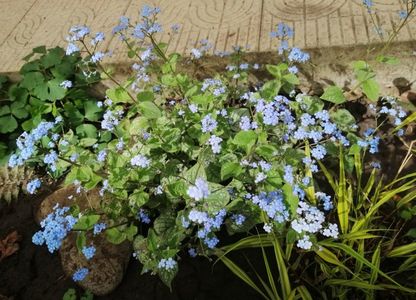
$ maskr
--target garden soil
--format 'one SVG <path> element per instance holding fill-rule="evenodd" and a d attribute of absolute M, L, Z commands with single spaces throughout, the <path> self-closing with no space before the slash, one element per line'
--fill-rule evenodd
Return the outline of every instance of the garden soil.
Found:
<path fill-rule="evenodd" d="M 0 201 L 0 241 L 15 230 L 22 237 L 18 243 L 20 250 L 0 261 L 0 299 L 18 300 L 23 299 L 37 300 L 60 299 L 70 287 L 76 289 L 79 296 L 83 293 L 70 278 L 65 275 L 62 268 L 59 255 L 49 253 L 46 247 L 40 247 L 33 244 L 31 240 L 32 236 L 39 228 L 34 219 L 34 212 L 43 197 L 52 192 L 54 187 L 37 197 L 21 197 L 9 205 L 4 201 Z M 258 295 L 248 286 L 236 277 L 220 262 L 214 265 L 204 257 L 195 258 L 185 257 L 180 262 L 179 272 L 173 284 L 172 292 L 160 281 L 158 277 L 146 274 L 140 275 L 141 266 L 136 260 L 131 259 L 122 283 L 109 295 L 93 298 L 97 299 L 115 299 L 119 300 L 128 299 L 139 299 L 143 300 L 152 299 L 182 299 L 186 300 L 191 299 L 260 299 Z M 240 262 L 244 264 L 245 258 L 240 257 Z"/>

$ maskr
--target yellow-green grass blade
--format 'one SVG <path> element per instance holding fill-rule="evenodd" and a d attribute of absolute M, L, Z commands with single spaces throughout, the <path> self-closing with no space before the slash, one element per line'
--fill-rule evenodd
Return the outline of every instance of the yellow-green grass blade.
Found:
<path fill-rule="evenodd" d="M 416 251 L 416 242 L 411 243 L 406 245 L 399 246 L 390 251 L 387 255 L 389 257 L 398 257 L 407 255 L 415 251 Z"/>
<path fill-rule="evenodd" d="M 233 273 L 242 280 L 256 291 L 265 299 L 269 299 L 263 292 L 251 279 L 247 274 L 246 272 L 245 272 L 233 262 L 225 256 L 223 256 L 219 258 L 227 267 Z"/>
<path fill-rule="evenodd" d="M 268 278 L 269 283 L 274 295 L 278 295 L 278 294 L 274 279 L 272 272 L 270 268 L 270 265 L 268 261 L 267 255 L 263 247 L 261 247 L 262 253 L 262 255 Z"/>
<path fill-rule="evenodd" d="M 405 120 L 402 120 L 404 121 L 393 130 L 396 131 L 397 131 L 411 123 L 416 121 L 416 112 L 413 112 L 412 114 L 408 116 Z"/>
<path fill-rule="evenodd" d="M 378 274 L 400 287 L 402 287 L 401 285 L 392 278 L 386 274 L 370 262 L 363 256 L 358 253 L 353 249 L 347 245 L 340 243 L 322 241 L 321 244 L 329 248 L 333 248 L 341 250 L 348 255 L 354 258 L 371 269 L 372 270 L 374 269 Z"/>
<path fill-rule="evenodd" d="M 337 210 L 341 231 L 344 234 L 348 232 L 348 222 L 350 206 L 349 207 L 346 183 L 345 170 L 344 156 L 343 152 L 343 148 L 344 147 L 340 146 L 339 163 L 339 181 L 337 193 L 338 202 L 337 203 Z"/>
<path fill-rule="evenodd" d="M 283 256 L 283 252 L 278 240 L 274 238 L 273 243 L 273 247 L 277 263 L 279 274 L 282 290 L 284 300 L 288 297 L 291 291 L 291 286 L 286 266 Z"/>
<path fill-rule="evenodd" d="M 333 177 L 325 166 L 322 162 L 318 161 L 320 168 L 323 172 L 328 182 L 331 186 L 335 194 L 338 190 L 338 185 L 334 178 Z"/>
<path fill-rule="evenodd" d="M 350 273 L 353 273 L 342 263 L 341 263 L 335 254 L 328 249 L 322 246 L 319 246 L 319 249 L 313 251 L 320 257 L 320 258 L 329 263 L 334 265 L 338 266 L 343 269 Z"/>

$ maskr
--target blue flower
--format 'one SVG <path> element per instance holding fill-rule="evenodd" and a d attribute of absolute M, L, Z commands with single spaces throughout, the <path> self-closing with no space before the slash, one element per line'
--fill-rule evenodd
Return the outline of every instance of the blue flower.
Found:
<path fill-rule="evenodd" d="M 105 55 L 103 52 L 99 51 L 95 53 L 91 56 L 91 61 L 94 63 L 101 62 Z"/>
<path fill-rule="evenodd" d="M 279 223 L 283 223 L 289 219 L 289 213 L 283 201 L 283 193 L 279 190 L 267 193 L 263 192 L 257 195 L 251 197 L 251 201 L 256 205 L 260 207 L 268 216 L 270 218 Z"/>
<path fill-rule="evenodd" d="M 158 265 L 159 270 L 160 269 L 163 269 L 169 271 L 173 270 L 177 266 L 177 262 L 172 258 L 167 258 L 169 259 L 161 259 Z"/>
<path fill-rule="evenodd" d="M 317 146 L 311 149 L 311 153 L 312 157 L 313 157 L 317 160 L 319 160 L 323 159 L 327 152 L 326 151 L 325 147 L 324 147 L 321 145 L 317 145 Z"/>
<path fill-rule="evenodd" d="M 122 16 L 119 20 L 119 24 L 113 28 L 112 33 L 114 34 L 118 33 L 127 29 L 129 25 L 129 18 Z"/>
<path fill-rule="evenodd" d="M 139 154 L 135 156 L 130 160 L 131 165 L 134 166 L 138 166 L 142 168 L 146 168 L 150 166 L 151 160 L 145 156 L 140 154 Z"/>
<path fill-rule="evenodd" d="M 198 178 L 195 180 L 195 184 L 194 186 L 190 186 L 187 191 L 188 196 L 196 200 L 197 201 L 207 198 L 210 194 L 208 183 L 202 178 Z"/>
<path fill-rule="evenodd" d="M 107 225 L 104 223 L 98 223 L 94 225 L 93 232 L 94 235 L 97 235 L 107 228 Z"/>
<path fill-rule="evenodd" d="M 107 152 L 104 148 L 104 150 L 102 150 L 98 153 L 97 157 L 97 161 L 102 162 L 104 162 L 106 158 L 107 154 Z"/>
<path fill-rule="evenodd" d="M 188 250 L 188 254 L 193 258 L 197 256 L 197 253 L 195 248 L 189 248 Z"/>
<path fill-rule="evenodd" d="M 240 214 L 234 214 L 236 215 L 232 215 L 231 219 L 235 222 L 235 224 L 239 226 L 243 224 L 246 219 L 246 217 L 244 215 Z"/>
<path fill-rule="evenodd" d="M 69 212 L 69 207 L 60 208 L 56 205 L 53 212 L 51 213 L 40 223 L 42 230 L 38 231 L 32 238 L 32 242 L 37 245 L 43 245 L 45 242 L 50 253 L 52 253 L 60 248 L 62 241 L 67 235 L 76 223 L 78 219 L 70 215 L 65 215 Z"/>
<path fill-rule="evenodd" d="M 71 88 L 73 86 L 72 82 L 68 80 L 64 80 L 60 85 L 62 87 L 66 89 Z"/>
<path fill-rule="evenodd" d="M 282 22 L 281 22 L 277 24 L 277 30 L 273 32 L 270 33 L 271 38 L 272 37 L 283 38 L 292 38 L 294 34 L 294 32 L 292 28 L 286 24 Z"/>
<path fill-rule="evenodd" d="M 40 189 L 41 183 L 41 181 L 37 178 L 35 179 L 34 179 L 28 183 L 26 188 L 27 190 L 30 194 L 34 194 L 39 187 Z"/>
<path fill-rule="evenodd" d="M 88 275 L 89 271 L 87 268 L 81 268 L 77 270 L 73 275 L 73 277 L 72 277 L 75 282 L 84 280 L 87 275 Z"/>
<path fill-rule="evenodd" d="M 82 250 L 82 252 L 86 258 L 88 260 L 90 260 L 93 256 L 94 258 L 94 256 L 96 252 L 96 248 L 94 246 L 90 246 L 88 247 L 84 246 Z"/>
<path fill-rule="evenodd" d="M 70 55 L 76 52 L 78 52 L 81 50 L 73 43 L 69 43 L 66 49 L 66 55 Z"/>
<path fill-rule="evenodd" d="M 54 151 L 50 151 L 50 153 L 45 155 L 44 159 L 44 163 L 48 165 L 51 170 L 52 171 L 56 171 L 56 161 L 58 160 L 58 156 L 56 152 Z"/>
<path fill-rule="evenodd" d="M 211 146 L 212 152 L 215 154 L 217 154 L 221 152 L 221 146 L 222 138 L 218 137 L 214 135 L 213 135 L 209 138 L 208 142 Z"/>
<path fill-rule="evenodd" d="M 286 182 L 292 185 L 294 184 L 293 169 L 294 168 L 290 165 L 286 165 L 284 168 L 284 175 L 283 177 Z"/>
<path fill-rule="evenodd" d="M 91 41 L 91 43 L 94 47 L 95 46 L 100 42 L 104 41 L 105 37 L 104 33 L 102 32 L 97 32 L 95 36 Z"/>
<path fill-rule="evenodd" d="M 138 214 L 138 218 L 141 222 L 146 224 L 150 224 L 151 221 L 147 213 L 142 209 L 140 209 Z"/>
<path fill-rule="evenodd" d="M 201 122 L 202 126 L 202 132 L 204 133 L 211 132 L 215 130 L 217 126 L 217 121 L 210 116 L 212 115 L 206 115 L 202 120 Z"/>
<path fill-rule="evenodd" d="M 308 53 L 304 52 L 298 48 L 294 47 L 296 48 L 292 48 L 288 56 L 289 61 L 294 62 L 304 63 L 310 59 L 310 55 Z"/>
<path fill-rule="evenodd" d="M 216 236 L 212 237 L 208 238 L 208 237 L 204 239 L 204 243 L 206 244 L 208 248 L 212 249 L 216 247 L 216 246 L 219 242 L 219 240 Z"/>
<path fill-rule="evenodd" d="M 152 7 L 148 5 L 143 5 L 141 10 L 140 12 L 140 16 L 146 18 L 152 17 L 159 13 L 161 11 L 159 7 Z"/>

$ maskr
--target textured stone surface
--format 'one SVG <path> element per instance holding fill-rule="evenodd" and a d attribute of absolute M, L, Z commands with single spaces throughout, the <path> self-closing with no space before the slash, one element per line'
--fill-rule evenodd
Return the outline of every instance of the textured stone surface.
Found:
<path fill-rule="evenodd" d="M 76 187 L 72 186 L 68 186 L 60 189 L 51 194 L 44 199 L 41 203 L 38 209 L 35 213 L 35 219 L 38 224 L 50 213 L 53 212 L 53 207 L 58 204 L 61 207 L 74 205 L 75 204 L 79 206 L 81 211 L 89 209 L 99 210 L 100 206 L 100 202 L 102 198 L 99 195 L 98 189 L 91 190 L 86 192 L 76 193 Z"/>
<path fill-rule="evenodd" d="M 22 64 L 21 59 L 34 47 L 44 44 L 48 46 L 65 45 L 65 37 L 70 26 L 76 24 L 87 24 L 93 31 L 104 30 L 109 38 L 103 48 L 120 49 L 120 42 L 109 34 L 121 14 L 136 18 L 141 6 L 146 3 L 162 7 L 161 22 L 167 30 L 158 37 L 163 41 L 170 42 L 169 50 L 187 54 L 191 48 L 196 47 L 197 41 L 207 38 L 214 46 L 214 50 L 222 51 L 231 49 L 233 45 L 250 45 L 252 52 L 275 50 L 278 42 L 269 38 L 269 34 L 279 22 L 286 22 L 295 29 L 295 35 L 289 44 L 304 48 L 310 48 L 367 44 L 380 41 L 361 0 L 186 0 L 12 0 L 0 0 L 0 72 L 16 72 Z M 393 29 L 393 24 L 399 21 L 397 11 L 403 8 L 402 0 L 374 0 L 379 16 L 378 21 L 387 32 Z M 416 31 L 416 21 L 412 22 L 404 28 L 398 37 L 399 41 L 410 41 L 415 39 Z M 167 29 L 174 23 L 182 25 L 178 35 L 170 36 Z M 124 53 L 116 51 L 112 62 L 123 61 Z"/>
<path fill-rule="evenodd" d="M 60 250 L 61 262 L 65 273 L 70 277 L 80 268 L 87 268 L 89 272 L 85 279 L 77 283 L 84 289 L 89 290 L 96 295 L 104 295 L 109 293 L 115 289 L 121 281 L 128 264 L 132 251 L 130 243 L 126 241 L 118 245 L 114 245 L 107 241 L 103 235 L 99 235 L 96 237 L 87 236 L 87 245 L 93 244 L 96 249 L 95 256 L 88 261 L 83 254 L 79 252 L 76 246 L 76 233 L 71 233 L 63 242 Z"/>
<path fill-rule="evenodd" d="M 87 245 L 94 245 L 96 252 L 95 256 L 88 261 L 83 254 L 79 252 L 76 246 L 76 242 L 77 232 L 72 232 L 65 238 L 59 251 L 63 269 L 68 277 L 72 277 L 73 273 L 79 269 L 84 267 L 89 269 L 89 274 L 84 280 L 77 283 L 82 287 L 89 290 L 97 295 L 104 295 L 109 293 L 114 290 L 121 281 L 131 256 L 132 251 L 130 243 L 126 241 L 119 245 L 115 245 L 108 242 L 103 234 L 94 236 L 90 233 L 87 234 Z M 99 210 L 101 198 L 97 189 L 77 194 L 75 186 L 70 186 L 59 189 L 44 199 L 35 214 L 35 219 L 38 223 L 53 211 L 53 207 L 58 203 L 60 207 L 73 205 L 77 204 L 82 212 L 89 209 Z"/>

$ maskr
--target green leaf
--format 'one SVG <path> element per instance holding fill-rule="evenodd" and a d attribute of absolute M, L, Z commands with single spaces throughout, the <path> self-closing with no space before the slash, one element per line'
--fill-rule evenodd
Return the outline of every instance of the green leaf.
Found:
<path fill-rule="evenodd" d="M 284 71 L 288 69 L 288 66 L 285 64 L 273 65 L 267 64 L 266 67 L 267 71 L 271 74 L 277 78 L 280 78 L 282 74 L 282 71 Z"/>
<path fill-rule="evenodd" d="M 137 94 L 137 100 L 140 102 L 149 101 L 153 101 L 154 99 L 154 93 L 151 91 L 144 91 Z"/>
<path fill-rule="evenodd" d="M 400 63 L 400 61 L 397 57 L 393 56 L 389 56 L 381 55 L 377 57 L 376 60 L 381 63 L 384 63 L 392 65 L 396 65 Z"/>
<path fill-rule="evenodd" d="M 61 82 L 62 81 L 58 79 L 49 80 L 46 84 L 43 82 L 36 86 L 33 90 L 34 95 L 40 99 L 43 100 L 48 100 L 53 101 L 57 100 L 62 99 L 65 97 L 67 90 L 60 86 Z"/>
<path fill-rule="evenodd" d="M 3 105 L 5 106 L 1 106 L 0 109 L 0 116 L 7 115 L 11 113 L 10 111 L 10 107 L 7 105 Z"/>
<path fill-rule="evenodd" d="M 377 101 L 379 96 L 380 89 L 379 84 L 375 80 L 370 78 L 363 82 L 362 82 L 361 86 L 363 90 L 363 91 L 369 99 L 373 101 Z"/>
<path fill-rule="evenodd" d="M 205 178 L 207 178 L 204 166 L 200 163 L 196 163 L 196 164 L 186 171 L 183 177 L 188 181 L 192 183 L 194 183 L 197 178 L 207 179 Z"/>
<path fill-rule="evenodd" d="M 233 143 L 238 146 L 245 149 L 246 149 L 247 154 L 256 142 L 257 138 L 257 134 L 253 131 L 251 130 L 247 130 L 249 131 L 241 131 L 235 135 L 234 140 L 233 138 Z"/>
<path fill-rule="evenodd" d="M 77 295 L 75 289 L 71 288 L 72 289 L 68 289 L 63 296 L 62 300 L 77 300 Z"/>
<path fill-rule="evenodd" d="M 92 229 L 95 224 L 97 223 L 100 218 L 100 215 L 82 215 L 72 229 L 77 230 L 88 230 Z"/>
<path fill-rule="evenodd" d="M 127 103 L 132 101 L 127 91 L 122 87 L 117 87 L 115 88 L 109 89 L 106 91 L 106 95 L 115 103 Z"/>
<path fill-rule="evenodd" d="M 15 118 L 11 115 L 7 115 L 7 116 L 0 117 L 0 133 L 6 133 L 13 132 L 18 126 L 18 124 Z"/>
<path fill-rule="evenodd" d="M 296 215 L 296 211 L 298 207 L 299 202 L 299 198 L 295 195 L 294 195 L 292 185 L 285 183 L 282 188 L 284 196 L 285 196 L 286 203 L 290 204 L 289 205 L 291 215 Z"/>
<path fill-rule="evenodd" d="M 130 195 L 129 198 L 130 203 L 133 204 L 138 207 L 141 207 L 146 204 L 149 200 L 149 194 L 143 191 L 136 191 Z"/>
<path fill-rule="evenodd" d="M 205 199 L 205 203 L 207 207 L 207 212 L 210 213 L 216 213 L 220 210 L 224 208 L 229 203 L 230 197 L 230 196 L 227 189 L 228 188 L 221 185 L 213 183 L 209 183 L 209 189 L 212 193 Z"/>
<path fill-rule="evenodd" d="M 40 46 L 36 47 L 32 49 L 33 53 L 44 54 L 46 54 L 46 47 L 44 46 Z"/>
<path fill-rule="evenodd" d="M 159 217 L 155 219 L 153 229 L 154 227 L 155 232 L 160 236 L 167 233 L 168 232 L 172 229 L 174 228 L 176 219 L 175 216 L 171 213 L 164 213 L 159 216 Z"/>
<path fill-rule="evenodd" d="M 25 104 L 25 102 L 19 101 L 13 101 L 10 107 L 11 113 L 15 116 L 20 119 L 25 118 L 28 116 L 28 111 L 24 108 Z"/>
<path fill-rule="evenodd" d="M 266 159 L 269 159 L 275 156 L 276 151 L 277 153 L 277 148 L 271 145 L 261 145 L 257 147 L 255 152 L 261 156 Z"/>
<path fill-rule="evenodd" d="M 283 76 L 283 80 L 284 80 L 288 83 L 292 85 L 298 85 L 300 83 L 299 78 L 294 74 L 290 73 L 288 74 L 287 74 Z"/>
<path fill-rule="evenodd" d="M 40 85 L 43 85 L 45 80 L 43 75 L 39 72 L 30 72 L 25 74 L 23 79 L 20 84 L 20 86 L 21 86 L 28 89 L 28 90 L 32 90 Z"/>
<path fill-rule="evenodd" d="M 77 233 L 76 245 L 79 252 L 81 252 L 83 248 L 86 244 L 86 236 L 85 231 L 82 231 Z"/>
<path fill-rule="evenodd" d="M 178 271 L 178 268 L 176 264 L 173 269 L 166 270 L 164 269 L 160 269 L 158 270 L 158 274 L 163 283 L 167 285 L 171 291 L 172 289 L 171 283 L 174 278 L 175 278 Z"/>
<path fill-rule="evenodd" d="M 107 240 L 111 243 L 116 244 L 120 244 L 124 241 L 125 241 L 127 237 L 125 233 L 121 232 L 119 229 L 115 228 L 110 228 L 105 231 Z"/>
<path fill-rule="evenodd" d="M 411 253 L 416 251 L 416 242 L 412 243 L 408 243 L 410 244 L 400 246 L 395 248 L 389 252 L 387 256 L 390 257 L 395 257 L 407 255 Z"/>
<path fill-rule="evenodd" d="M 322 94 L 321 99 L 337 104 L 345 103 L 346 99 L 341 88 L 336 86 L 331 86 L 327 88 L 326 88 L 323 95 Z"/>
<path fill-rule="evenodd" d="M 100 118 L 100 114 L 101 116 L 102 109 L 98 107 L 96 102 L 94 101 L 85 101 L 84 104 L 85 118 L 91 121 L 98 121 Z"/>
<path fill-rule="evenodd" d="M 151 102 L 145 101 L 147 102 L 142 102 L 138 104 L 139 109 L 140 111 L 143 115 L 144 116 L 149 119 L 156 119 L 162 116 L 161 111 L 158 106 Z"/>
<path fill-rule="evenodd" d="M 221 175 L 221 180 L 225 180 L 231 177 L 237 176 L 243 172 L 243 170 L 239 163 L 235 162 L 227 162 L 221 165 L 221 172 L 220 177 Z"/>
<path fill-rule="evenodd" d="M 355 124 L 356 122 L 355 118 L 352 115 L 348 110 L 344 109 L 338 109 L 337 111 L 329 113 L 333 121 L 344 131 L 350 131 L 351 126 Z"/>
<path fill-rule="evenodd" d="M 49 68 L 55 65 L 56 65 L 60 64 L 64 55 L 64 52 L 62 48 L 56 47 L 57 48 L 50 49 L 47 54 L 43 55 L 40 59 L 40 61 L 44 68 Z"/>
<path fill-rule="evenodd" d="M 83 124 L 76 127 L 76 131 L 77 135 L 81 138 L 89 138 L 96 139 L 97 135 L 97 130 L 95 126 L 91 124 Z"/>
<path fill-rule="evenodd" d="M 127 239 L 132 242 L 134 238 L 138 231 L 138 227 L 132 224 L 126 228 L 123 232 L 126 236 Z"/>
<path fill-rule="evenodd" d="M 89 147 L 93 145 L 97 142 L 97 139 L 95 138 L 84 138 L 79 141 L 79 146 L 84 147 Z"/>

